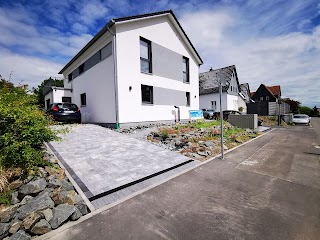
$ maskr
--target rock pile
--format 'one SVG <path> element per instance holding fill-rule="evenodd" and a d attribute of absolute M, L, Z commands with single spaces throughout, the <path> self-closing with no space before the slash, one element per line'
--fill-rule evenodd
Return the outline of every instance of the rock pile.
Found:
<path fill-rule="evenodd" d="M 65 175 L 64 170 L 57 165 L 51 167 L 39 168 L 39 176 L 30 176 L 24 181 L 17 180 L 10 184 L 10 188 L 14 190 L 11 195 L 12 197 L 11 206 L 6 207 L 0 211 L 0 240 L 5 238 L 10 240 L 17 239 L 31 239 L 32 236 L 45 234 L 53 229 L 57 228 L 69 220 L 74 221 L 78 219 L 82 216 L 88 213 L 87 207 L 82 198 L 78 195 L 73 186 Z"/>

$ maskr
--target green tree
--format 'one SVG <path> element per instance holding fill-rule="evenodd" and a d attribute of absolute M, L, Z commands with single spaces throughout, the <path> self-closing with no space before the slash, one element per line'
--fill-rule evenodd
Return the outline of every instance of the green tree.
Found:
<path fill-rule="evenodd" d="M 317 106 L 314 106 L 313 111 L 313 115 L 314 117 L 318 117 L 319 116 L 319 112 Z"/>
<path fill-rule="evenodd" d="M 301 103 L 298 101 L 292 100 L 294 99 L 286 98 L 288 99 L 284 99 L 282 100 L 290 105 L 290 112 L 293 113 L 297 114 L 299 112 L 299 108 Z"/>
<path fill-rule="evenodd" d="M 36 96 L 37 101 L 36 103 L 42 108 L 44 108 L 45 104 L 44 99 L 45 94 L 44 96 L 43 90 L 47 87 L 51 87 L 53 86 L 58 87 L 62 87 L 64 86 L 64 82 L 63 79 L 55 79 L 50 77 L 49 79 L 45 79 L 37 88 L 33 88 L 33 92 Z"/>
<path fill-rule="evenodd" d="M 307 114 L 308 116 L 312 116 L 313 110 L 310 108 L 306 106 L 303 106 L 299 107 L 299 113 L 303 114 Z"/>

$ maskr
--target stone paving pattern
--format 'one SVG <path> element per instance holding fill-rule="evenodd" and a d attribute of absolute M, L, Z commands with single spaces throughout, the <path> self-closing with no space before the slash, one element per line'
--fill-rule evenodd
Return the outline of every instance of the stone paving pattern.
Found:
<path fill-rule="evenodd" d="M 89 124 L 83 125 L 70 125 L 70 130 L 66 135 L 62 136 L 63 142 L 52 142 L 50 143 L 59 154 L 64 161 L 73 170 L 76 175 L 75 181 L 80 183 L 82 189 L 86 187 L 89 191 L 84 193 L 89 197 L 105 192 L 169 168 L 190 160 L 189 158 L 154 145 L 142 140 L 131 137 L 129 135 L 118 133 L 109 129 L 100 126 Z"/>

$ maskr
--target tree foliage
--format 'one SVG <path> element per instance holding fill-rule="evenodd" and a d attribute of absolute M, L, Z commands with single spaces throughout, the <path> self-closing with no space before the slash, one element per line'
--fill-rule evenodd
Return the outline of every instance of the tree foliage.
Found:
<path fill-rule="evenodd" d="M 290 105 L 290 112 L 296 114 L 299 112 L 299 107 L 301 103 L 298 101 L 292 100 L 294 99 L 286 98 L 288 99 L 284 99 L 282 100 Z"/>
<path fill-rule="evenodd" d="M 31 169 L 37 166 L 44 164 L 43 157 L 43 146 L 44 142 L 48 142 L 57 138 L 55 132 L 49 128 L 50 120 L 38 107 L 35 95 L 29 93 L 24 85 L 16 87 L 11 83 L 1 78 L 0 81 L 0 169 L 12 167 L 21 167 L 25 169 Z"/>
<path fill-rule="evenodd" d="M 64 82 L 63 79 L 55 79 L 50 77 L 49 79 L 45 79 L 38 87 L 33 89 L 33 93 L 36 95 L 37 103 L 41 108 L 44 108 L 45 104 L 44 99 L 45 94 L 44 96 L 43 90 L 47 87 L 51 87 L 53 86 L 58 87 L 62 87 L 64 86 Z"/>
<path fill-rule="evenodd" d="M 301 114 L 305 114 L 309 116 L 312 116 L 313 110 L 310 108 L 306 106 L 300 106 L 299 109 L 299 113 Z"/>

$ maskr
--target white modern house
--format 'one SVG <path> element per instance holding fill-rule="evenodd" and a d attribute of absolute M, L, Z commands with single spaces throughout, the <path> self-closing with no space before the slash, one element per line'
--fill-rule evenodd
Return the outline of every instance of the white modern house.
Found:
<path fill-rule="evenodd" d="M 101 30 L 97 34 L 59 73 L 64 75 L 64 88 L 53 88 L 45 95 L 46 107 L 54 102 L 62 102 L 66 100 L 78 105 L 82 113 L 82 122 L 99 123 L 118 127 L 119 126 L 135 124 L 145 122 L 176 121 L 179 107 L 181 119 L 189 119 L 189 110 L 199 109 L 199 66 L 203 63 L 199 55 L 179 23 L 172 10 L 128 17 L 113 19 Z"/>
<path fill-rule="evenodd" d="M 207 72 L 200 73 L 199 78 L 200 105 L 200 109 L 212 109 L 216 111 L 220 111 L 220 105 L 219 84 L 218 73 L 221 73 L 222 95 L 222 110 L 239 110 L 239 97 L 240 87 L 236 69 L 234 65 L 231 66 L 214 70 L 212 68 Z"/>

